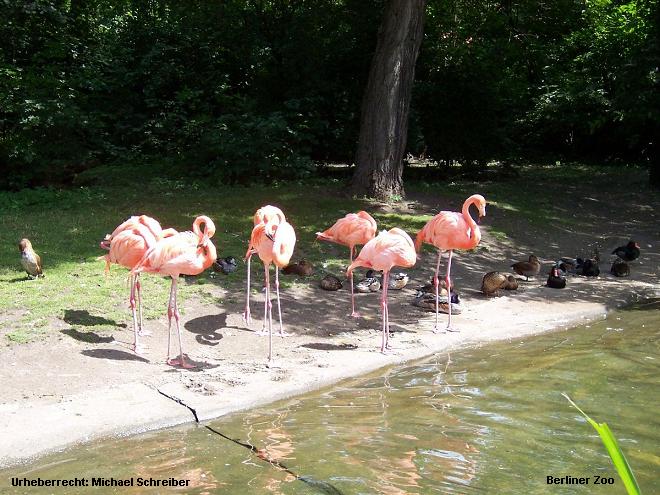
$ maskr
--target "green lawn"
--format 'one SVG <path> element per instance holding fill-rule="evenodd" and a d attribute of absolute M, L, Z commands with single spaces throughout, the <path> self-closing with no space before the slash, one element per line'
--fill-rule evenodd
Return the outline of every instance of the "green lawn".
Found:
<path fill-rule="evenodd" d="M 111 333 L 118 324 L 130 323 L 127 301 L 127 270 L 113 265 L 108 277 L 104 277 L 104 262 L 96 258 L 105 253 L 97 246 L 102 237 L 130 215 L 143 213 L 155 217 L 165 226 L 188 231 L 195 216 L 205 213 L 215 221 L 217 231 L 213 240 L 221 257 L 232 255 L 239 259 L 244 255 L 252 224 L 252 215 L 259 206 L 270 203 L 281 207 L 296 230 L 298 239 L 294 259 L 307 258 L 321 270 L 326 262 L 326 269 L 337 273 L 346 264 L 347 248 L 315 241 L 314 233 L 327 227 L 345 213 L 362 209 L 373 211 L 368 201 L 344 197 L 345 183 L 334 180 L 246 187 L 210 186 L 158 179 L 153 179 L 133 188 L 121 187 L 80 188 L 62 191 L 39 190 L 0 194 L 0 333 L 13 342 L 27 342 L 46 334 L 54 318 L 64 319 L 74 330 Z M 457 206 L 469 194 L 479 192 L 485 195 L 490 204 L 515 213 L 525 222 L 565 222 L 561 215 L 561 194 L 576 181 L 599 189 L 630 176 L 630 170 L 597 169 L 574 166 L 525 168 L 519 178 L 477 184 L 469 181 L 434 184 L 420 181 L 406 185 L 408 194 L 452 199 Z M 180 283 L 181 300 L 194 294 L 209 302 L 221 303 L 213 289 L 217 284 L 231 289 L 232 298 L 238 298 L 244 279 L 244 267 L 240 262 L 238 271 L 230 277 L 219 275 L 210 284 L 210 272 L 203 274 L 190 284 Z M 170 280 L 146 275 L 142 281 L 148 298 L 144 316 L 153 319 L 164 314 Z M 17 243 L 23 237 L 28 237 L 42 258 L 46 278 L 28 281 L 20 266 Z M 420 214 L 374 213 L 380 229 L 400 226 L 413 235 L 431 217 Z M 508 233 L 493 229 L 491 234 L 500 239 L 506 239 Z M 283 284 L 297 283 L 285 277 Z"/>

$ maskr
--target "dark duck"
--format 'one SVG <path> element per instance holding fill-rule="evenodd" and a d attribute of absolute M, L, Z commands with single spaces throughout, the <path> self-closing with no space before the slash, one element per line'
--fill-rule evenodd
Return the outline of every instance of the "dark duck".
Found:
<path fill-rule="evenodd" d="M 339 278 L 333 275 L 329 274 L 324 277 L 324 278 L 320 280 L 319 284 L 322 289 L 329 291 L 336 291 L 342 288 L 343 285 Z"/>
<path fill-rule="evenodd" d="M 528 281 L 530 276 L 536 276 L 540 271 L 541 264 L 536 256 L 532 254 L 529 257 L 528 261 L 522 261 L 512 264 L 511 267 L 518 274 L 526 277 Z"/>
<path fill-rule="evenodd" d="M 576 270 L 578 275 L 582 275 L 588 277 L 595 277 L 599 276 L 600 272 L 599 266 L 600 258 L 597 250 L 592 257 L 588 259 L 577 258 L 577 266 Z"/>
<path fill-rule="evenodd" d="M 546 284 L 549 288 L 562 289 L 566 287 L 566 278 L 559 274 L 559 269 L 557 266 L 553 266 L 550 271 Z"/>
<path fill-rule="evenodd" d="M 312 263 L 304 259 L 296 263 L 290 264 L 282 269 L 282 273 L 290 275 L 293 274 L 305 277 L 312 275 L 314 271 Z"/>
<path fill-rule="evenodd" d="M 632 261 L 636 259 L 640 256 L 640 247 L 638 243 L 631 239 L 625 246 L 621 246 L 616 248 L 612 253 L 614 254 L 624 261 Z"/>
<path fill-rule="evenodd" d="M 630 275 L 630 267 L 626 262 L 621 259 L 616 259 L 613 263 L 611 267 L 610 273 L 617 277 L 624 277 Z"/>
<path fill-rule="evenodd" d="M 235 271 L 237 267 L 237 262 L 235 258 L 231 256 L 228 256 L 223 259 L 219 259 L 213 263 L 212 267 L 215 272 L 219 272 L 228 275 Z"/>

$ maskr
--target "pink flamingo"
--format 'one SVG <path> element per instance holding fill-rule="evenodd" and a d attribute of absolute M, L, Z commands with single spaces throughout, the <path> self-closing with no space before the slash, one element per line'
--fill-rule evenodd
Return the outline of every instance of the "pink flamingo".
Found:
<path fill-rule="evenodd" d="M 267 205 L 258 209 L 255 213 L 253 220 L 253 225 L 256 226 L 262 223 L 267 226 L 267 234 L 273 237 L 274 231 L 272 227 L 286 221 L 285 215 L 278 207 Z M 246 307 L 243 316 L 243 318 L 248 325 L 251 325 L 250 296 L 251 256 L 257 251 L 249 249 L 246 255 L 247 265 L 247 278 Z M 276 284 L 279 284 L 278 268 L 276 265 Z M 282 329 L 281 318 L 281 313 L 279 314 L 280 326 L 280 330 Z M 265 320 L 262 329 L 262 333 L 265 332 Z"/>
<path fill-rule="evenodd" d="M 174 229 L 163 230 L 157 220 L 145 215 L 131 217 L 120 225 L 100 243 L 100 247 L 110 252 L 103 257 L 106 262 L 106 273 L 108 272 L 111 264 L 115 263 L 132 270 L 148 250 L 160 239 L 176 234 Z M 129 279 L 130 289 L 129 304 L 133 317 L 134 337 L 133 350 L 139 354 L 143 351 L 138 342 L 138 336 L 148 335 L 148 332 L 144 331 L 141 298 L 141 285 L 139 279 L 139 274 L 130 274 Z M 136 291 L 137 293 L 137 312 L 139 316 L 139 323 L 136 311 Z"/>
<path fill-rule="evenodd" d="M 387 302 L 387 295 L 389 283 L 389 273 L 394 266 L 398 266 L 406 268 L 412 267 L 416 262 L 416 254 L 413 242 L 409 235 L 399 228 L 394 228 L 388 231 L 381 231 L 379 235 L 366 243 L 357 257 L 348 268 L 347 273 L 350 276 L 354 268 L 361 266 L 383 272 L 382 295 L 381 303 L 383 318 L 383 330 L 381 352 L 385 353 L 385 349 L 389 349 L 389 316 Z"/>
<path fill-rule="evenodd" d="M 266 292 L 264 314 L 264 321 L 268 320 L 269 349 L 268 358 L 269 364 L 272 360 L 272 307 L 270 291 L 269 267 L 272 262 L 276 268 L 276 279 L 275 284 L 278 309 L 280 317 L 280 337 L 288 335 L 283 331 L 281 316 L 281 308 L 279 290 L 279 281 L 277 277 L 277 269 L 288 265 L 295 246 L 296 236 L 293 227 L 285 220 L 278 224 L 272 224 L 260 223 L 253 228 L 246 256 L 256 252 L 264 264 Z"/>
<path fill-rule="evenodd" d="M 317 239 L 333 242 L 343 245 L 348 246 L 350 250 L 350 263 L 353 263 L 354 250 L 356 245 L 363 245 L 375 237 L 377 229 L 377 225 L 375 220 L 365 211 L 359 211 L 357 214 L 351 213 L 340 219 L 331 227 L 323 232 L 317 232 Z M 355 308 L 354 288 L 352 271 L 350 275 L 351 295 L 352 308 L 351 317 L 360 317 Z"/>
<path fill-rule="evenodd" d="M 423 243 L 429 243 L 438 248 L 438 259 L 434 279 L 436 308 L 435 333 L 440 331 L 438 326 L 439 304 L 439 282 L 438 275 L 442 252 L 448 250 L 449 254 L 446 280 L 448 303 L 448 322 L 445 331 L 455 331 L 451 325 L 451 291 L 450 274 L 453 249 L 473 249 L 478 245 L 481 239 L 480 229 L 468 212 L 471 205 L 477 205 L 479 218 L 486 216 L 486 201 L 484 197 L 475 193 L 464 202 L 461 213 L 449 211 L 442 211 L 427 222 L 417 235 L 415 245 L 418 253 Z"/>
<path fill-rule="evenodd" d="M 194 368 L 195 366 L 186 362 L 181 343 L 180 318 L 177 301 L 177 283 L 179 275 L 198 275 L 211 266 L 216 259 L 216 248 L 210 239 L 215 233 L 215 226 L 212 220 L 205 216 L 198 216 L 193 223 L 193 231 L 182 232 L 162 239 L 152 246 L 132 270 L 131 274 L 138 274 L 144 272 L 171 276 L 172 282 L 168 305 L 168 343 L 167 364 L 174 366 L 179 365 L 184 368 Z M 179 343 L 180 353 L 178 359 L 170 359 L 171 320 L 174 315 Z"/>

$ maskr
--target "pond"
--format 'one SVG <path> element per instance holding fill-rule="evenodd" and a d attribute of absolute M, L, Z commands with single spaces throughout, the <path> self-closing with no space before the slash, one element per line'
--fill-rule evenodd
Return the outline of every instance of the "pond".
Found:
<path fill-rule="evenodd" d="M 33 464 L 2 471 L 2 485 L 7 486 L 12 476 L 44 479 L 143 478 L 188 480 L 188 486 L 178 489 L 137 487 L 98 489 L 104 493 L 286 493 L 402 494 L 423 493 L 625 494 L 625 490 L 596 432 L 560 394 L 564 391 L 598 422 L 608 422 L 629 460 L 644 493 L 651 494 L 660 486 L 660 421 L 658 416 L 660 391 L 660 300 L 651 300 L 611 314 L 607 319 L 567 330 L 445 354 L 345 382 L 326 390 L 222 418 L 207 425 L 190 425 L 128 438 L 92 443 L 42 458 Z M 589 478 L 589 485 L 547 485 L 547 477 Z M 89 488 L 34 489 L 35 493 L 89 493 Z M 4 489 L 2 493 L 27 493 L 23 487 Z M 606 481 L 614 484 L 594 485 L 597 476 Z"/>

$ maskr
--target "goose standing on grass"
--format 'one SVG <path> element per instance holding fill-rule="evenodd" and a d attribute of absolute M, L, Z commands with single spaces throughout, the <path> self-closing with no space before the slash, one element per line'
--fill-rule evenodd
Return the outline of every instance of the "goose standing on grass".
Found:
<path fill-rule="evenodd" d="M 317 232 L 317 239 L 337 243 L 349 247 L 350 253 L 350 263 L 353 262 L 354 251 L 356 246 L 365 244 L 375 237 L 377 229 L 377 225 L 375 220 L 365 211 L 360 211 L 357 213 L 350 213 L 335 222 L 333 226 L 323 232 Z M 350 275 L 352 317 L 360 317 L 356 311 L 355 306 L 353 275 L 351 270 Z"/>
<path fill-rule="evenodd" d="M 381 353 L 389 348 L 389 316 L 387 304 L 387 299 L 390 271 L 395 265 L 404 268 L 411 268 L 416 262 L 416 253 L 413 242 L 409 235 L 399 228 L 394 228 L 388 231 L 383 231 L 376 237 L 365 244 L 357 258 L 352 262 L 347 271 L 349 277 L 354 269 L 359 266 L 383 272 L 383 278 L 381 302 L 383 321 Z"/>
<path fill-rule="evenodd" d="M 481 239 L 480 229 L 469 213 L 470 206 L 476 205 L 479 219 L 486 215 L 486 199 L 482 196 L 476 193 L 465 200 L 461 213 L 450 211 L 442 211 L 432 218 L 418 233 L 415 244 L 416 251 L 419 252 L 423 243 L 433 244 L 438 250 L 438 259 L 434 279 L 436 303 L 436 319 L 434 332 L 440 332 L 438 322 L 439 306 L 439 282 L 438 275 L 442 251 L 449 251 L 446 279 L 446 283 L 449 291 L 449 299 L 451 299 L 451 280 L 450 275 L 453 250 L 458 249 L 470 250 L 476 247 Z M 449 304 L 448 321 L 445 331 L 455 331 L 451 324 L 451 304 Z"/>
<path fill-rule="evenodd" d="M 23 238 L 19 243 L 19 250 L 21 254 L 21 264 L 28 275 L 28 278 L 32 279 L 34 278 L 43 277 L 42 265 L 40 256 L 33 250 L 31 242 L 27 238 Z"/>

